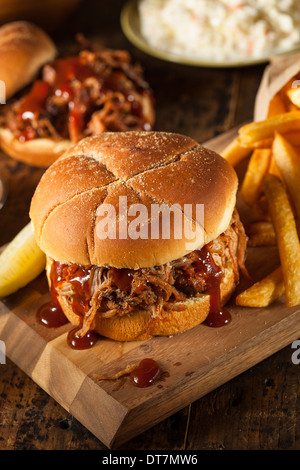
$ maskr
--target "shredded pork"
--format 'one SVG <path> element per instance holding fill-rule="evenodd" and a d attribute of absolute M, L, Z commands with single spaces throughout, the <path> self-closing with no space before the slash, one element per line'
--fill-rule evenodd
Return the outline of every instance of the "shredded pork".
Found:
<path fill-rule="evenodd" d="M 152 318 L 161 318 L 168 309 L 177 310 L 182 310 L 186 308 L 183 302 L 188 298 L 197 296 L 204 293 L 207 289 L 207 278 L 197 270 L 197 263 L 199 259 L 199 250 L 196 250 L 178 259 L 160 266 L 139 269 L 135 271 L 131 270 L 99 267 L 94 266 L 90 267 L 87 275 L 89 279 L 89 289 L 84 293 L 79 293 L 73 280 L 78 276 L 75 265 L 67 266 L 63 271 L 64 279 L 56 285 L 57 294 L 64 297 L 72 307 L 75 295 L 85 296 L 85 301 L 81 301 L 82 311 L 78 312 L 82 318 L 82 328 L 78 334 L 85 335 L 93 326 L 93 322 L 96 314 L 103 318 L 110 318 L 116 316 L 121 316 L 139 310 L 144 310 L 150 312 Z M 239 279 L 239 268 L 247 275 L 245 267 L 246 237 L 243 226 L 239 219 L 238 213 L 235 211 L 230 225 L 227 230 L 214 240 L 204 247 L 213 260 L 215 265 L 222 276 L 228 268 L 233 269 L 236 283 Z"/>
<path fill-rule="evenodd" d="M 131 59 L 128 51 L 106 49 L 93 46 L 81 38 L 82 47 L 76 56 L 57 59 L 43 67 L 38 81 L 44 88 L 49 86 L 49 90 L 42 99 L 41 94 L 37 95 L 33 90 L 34 86 L 24 91 L 21 96 L 11 101 L 4 107 L 0 117 L 0 125 L 9 129 L 22 142 L 38 138 L 51 138 L 57 141 L 67 139 L 76 142 L 84 137 L 108 131 L 151 130 L 154 119 L 153 102 L 153 97 L 148 85 L 143 78 L 143 72 L 139 65 L 131 63 Z M 26 105 L 30 111 L 34 108 L 34 112 L 26 112 Z"/>

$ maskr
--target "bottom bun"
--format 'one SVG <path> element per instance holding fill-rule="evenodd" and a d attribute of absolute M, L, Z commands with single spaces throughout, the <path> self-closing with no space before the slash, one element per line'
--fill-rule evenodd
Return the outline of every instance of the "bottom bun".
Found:
<path fill-rule="evenodd" d="M 2 149 L 8 156 L 33 166 L 45 168 L 49 167 L 53 163 L 72 145 L 70 140 L 55 141 L 48 138 L 41 138 L 20 142 L 9 129 L 0 128 L 0 144 Z"/>
<path fill-rule="evenodd" d="M 210 306 L 210 296 L 206 294 L 202 294 L 197 297 L 193 297 L 181 302 L 176 303 L 177 306 L 183 305 L 185 310 L 171 310 L 166 312 L 163 319 L 157 318 L 153 319 L 149 313 L 145 311 L 140 311 L 110 318 L 102 318 L 96 314 L 93 326 L 93 330 L 102 336 L 118 341 L 131 341 L 148 339 L 152 336 L 171 336 L 183 332 L 204 322 L 209 314 Z M 224 305 L 229 299 L 235 289 L 237 284 L 233 268 L 231 262 L 228 262 L 220 285 L 221 297 L 221 304 Z M 80 326 L 80 317 L 74 313 L 71 304 L 67 297 L 59 295 L 58 300 L 68 320 L 75 326 Z M 49 274 L 50 261 L 48 257 L 47 270 Z"/>

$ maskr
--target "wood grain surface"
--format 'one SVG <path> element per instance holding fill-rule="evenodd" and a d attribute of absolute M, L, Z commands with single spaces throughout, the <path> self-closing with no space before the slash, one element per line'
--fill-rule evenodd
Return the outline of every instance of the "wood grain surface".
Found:
<path fill-rule="evenodd" d="M 50 299 L 44 273 L 28 286 L 0 303 L 0 337 L 5 342 L 7 356 L 108 447 L 115 448 L 132 438 L 251 367 L 296 339 L 300 336 L 300 307 L 287 308 L 283 297 L 272 304 L 269 308 L 259 309 L 235 307 L 233 300 L 228 306 L 232 316 L 232 322 L 225 327 L 216 329 L 201 325 L 173 337 L 156 337 L 146 341 L 118 342 L 101 338 L 91 350 L 74 351 L 67 344 L 67 332 L 74 327 L 69 324 L 59 328 L 48 329 L 36 321 L 36 313 L 39 307 Z M 150 357 L 160 364 L 162 374 L 155 384 L 145 389 L 134 388 L 127 375 L 115 380 L 96 380 L 97 374 L 111 377 L 133 364 L 137 364 L 146 357 Z M 249 255 L 248 272 L 257 279 L 273 269 L 278 263 L 277 251 L 273 249 L 263 250 L 251 249 Z"/>
<path fill-rule="evenodd" d="M 299 367 L 291 362 L 291 336 L 287 336 L 280 346 L 285 348 L 253 367 L 234 378 L 235 373 L 229 376 L 225 384 L 213 389 L 207 386 L 206 395 L 190 404 L 136 437 L 121 445 L 120 449 L 194 450 L 200 449 L 299 449 Z M 123 47 L 129 49 L 135 59 L 142 63 L 146 77 L 155 92 L 157 114 L 156 129 L 183 133 L 203 142 L 251 118 L 255 96 L 263 70 L 263 66 L 240 69 L 201 69 L 169 64 L 153 59 L 132 48 L 120 31 L 119 16 L 122 2 L 101 2 L 87 0 L 68 22 L 68 27 L 55 32 L 53 36 L 62 48 L 67 48 L 75 33 L 80 31 L 110 47 Z M 74 417 L 71 411 L 65 410 L 12 362 L 8 359 L 6 365 L 0 365 L 0 449 L 105 449 L 104 445 Z M 8 198 L 0 213 L 0 245 L 9 241 L 28 220 L 28 212 L 31 196 L 43 171 L 22 165 L 1 154 L 0 161 L 0 172 L 8 190 Z M 276 337 L 269 336 L 264 343 L 265 358 Z M 279 305 L 276 315 L 282 316 L 283 309 Z M 247 355 L 251 354 L 251 344 Z M 287 335 L 295 333 L 289 330 Z M 248 333 L 242 330 L 242 336 Z"/>

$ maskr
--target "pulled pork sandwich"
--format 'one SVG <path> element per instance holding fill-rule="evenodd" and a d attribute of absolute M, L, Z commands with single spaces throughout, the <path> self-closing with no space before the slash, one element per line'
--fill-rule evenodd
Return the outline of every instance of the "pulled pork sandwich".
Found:
<path fill-rule="evenodd" d="M 47 254 L 47 275 L 53 299 L 58 302 L 68 320 L 79 328 L 78 335 L 82 337 L 92 330 L 104 336 L 121 341 L 141 340 L 154 335 L 174 335 L 206 321 L 210 315 L 222 313 L 222 307 L 232 294 L 239 280 L 239 268 L 244 269 L 246 237 L 235 206 L 238 181 L 234 170 L 221 156 L 203 147 L 192 139 L 178 134 L 149 131 L 110 132 L 86 138 L 70 149 L 45 172 L 40 181 L 32 200 L 30 214 L 39 246 Z M 180 215 L 179 219 L 171 215 L 168 236 L 164 236 L 160 224 L 158 231 L 152 231 L 153 220 L 162 222 L 163 208 L 175 207 Z M 183 220 L 188 228 L 178 237 L 178 221 Z M 204 208 L 204 218 L 194 210 L 196 206 Z M 144 210 L 148 216 L 142 220 L 138 217 Z M 113 208 L 114 217 L 108 218 L 109 208 Z M 189 213 L 183 209 L 191 207 L 194 211 Z M 129 210 L 124 212 L 124 200 Z"/>
<path fill-rule="evenodd" d="M 38 28 L 25 22 L 15 22 L 0 28 L 0 78 L 4 77 L 7 88 L 12 90 L 14 95 L 2 109 L 0 119 L 0 143 L 2 148 L 9 156 L 36 166 L 47 167 L 57 159 L 65 150 L 85 136 L 97 134 L 106 131 L 151 130 L 154 120 L 153 95 L 143 76 L 143 72 L 140 66 L 132 63 L 129 53 L 123 50 L 113 50 L 90 44 L 78 34 L 78 46 L 74 54 L 66 56 L 59 56 L 51 40 Z M 26 77 L 18 83 L 15 79 L 16 76 Z M 10 58 L 6 58 L 8 49 Z"/>

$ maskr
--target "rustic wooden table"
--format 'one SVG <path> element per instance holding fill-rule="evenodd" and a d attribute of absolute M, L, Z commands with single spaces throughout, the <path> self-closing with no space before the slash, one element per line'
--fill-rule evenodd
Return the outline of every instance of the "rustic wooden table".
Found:
<path fill-rule="evenodd" d="M 293 350 L 289 346 L 175 414 L 122 446 L 123 450 L 194 450 L 211 449 L 256 450 L 300 449 L 299 398 L 299 365 L 293 364 L 291 358 Z M 143 65 L 146 78 L 153 88 L 156 99 L 156 129 L 183 133 L 201 142 L 252 118 L 254 100 L 265 65 L 238 69 L 206 69 L 175 65 L 157 60 L 143 54 L 131 46 L 122 33 L 119 20 L 122 1 L 113 2 L 90 0 L 85 2 L 61 29 L 52 34 L 58 44 L 64 45 L 71 41 L 77 32 L 83 32 L 88 37 L 94 37 L 107 47 L 128 49 L 134 58 Z M 104 450 L 105 446 L 41 389 L 7 358 L 7 363 L 0 365 L 0 450 L 36 449 L 51 450 L 93 449 Z M 0 174 L 6 184 L 8 192 L 7 200 L 0 212 L 0 246 L 10 240 L 28 221 L 28 209 L 34 189 L 43 171 L 20 163 L 0 154 Z"/>

